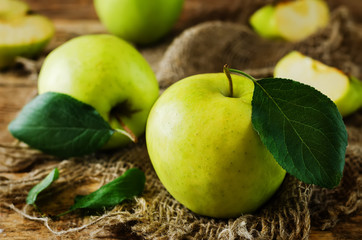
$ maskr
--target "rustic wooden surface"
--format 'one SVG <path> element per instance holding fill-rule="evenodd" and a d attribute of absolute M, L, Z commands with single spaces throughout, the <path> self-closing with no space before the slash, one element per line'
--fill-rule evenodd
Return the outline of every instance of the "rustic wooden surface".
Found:
<path fill-rule="evenodd" d="M 99 23 L 92 4 L 92 0 L 27 0 L 33 10 L 43 14 L 52 19 L 58 31 L 74 32 L 76 34 L 82 34 L 106 32 L 103 26 Z M 21 108 L 36 94 L 36 74 L 31 80 L 26 73 L 19 71 L 8 71 L 6 72 L 0 72 L 0 143 L 10 143 L 14 140 L 8 132 L 6 127 L 9 123 L 16 115 Z M 192 25 L 210 18 L 210 16 L 215 16 L 215 19 L 232 19 L 237 13 L 238 9 L 233 7 L 238 0 L 219 1 L 217 0 L 186 0 L 183 13 L 173 32 L 175 34 Z M 61 237 L 55 237 L 45 228 L 43 224 L 25 219 L 13 210 L 0 208 L 0 239 L 61 239 Z M 360 212 L 342 220 L 332 229 L 328 231 L 321 231 L 312 227 L 310 239 L 332 240 L 341 239 L 361 239 L 362 235 L 362 213 Z M 340 0 L 330 1 L 332 8 L 342 3 L 349 7 L 354 19 L 362 24 L 362 5 L 356 1 Z M 110 236 L 103 236 L 104 239 L 139 239 L 138 237 L 129 235 L 128 229 L 118 229 L 117 238 Z M 10 179 L 20 179 L 26 176 L 27 172 L 17 173 L 13 173 L 5 172 L 0 170 L 0 182 L 2 177 Z M 83 194 L 93 190 L 98 187 L 97 183 L 76 190 L 73 194 Z M 51 42 L 49 48 L 59 45 L 62 41 L 61 36 Z M 74 238 L 87 239 L 86 232 L 74 233 Z M 230 9 L 224 13 L 220 13 L 219 9 L 224 9 L 226 8 Z M 63 199 L 73 199 L 74 196 L 66 195 Z"/>

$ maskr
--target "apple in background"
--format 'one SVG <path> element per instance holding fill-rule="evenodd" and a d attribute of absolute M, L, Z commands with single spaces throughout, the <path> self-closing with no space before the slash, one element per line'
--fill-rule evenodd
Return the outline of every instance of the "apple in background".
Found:
<path fill-rule="evenodd" d="M 181 80 L 167 89 L 155 103 L 148 118 L 146 130 L 146 140 L 148 152 L 156 173 L 165 187 L 174 198 L 195 213 L 212 217 L 223 218 L 235 217 L 255 211 L 271 197 L 282 183 L 286 172 L 278 164 L 271 154 L 263 144 L 259 136 L 252 127 L 251 118 L 252 108 L 251 103 L 254 87 L 254 82 L 242 76 L 232 75 L 234 92 L 233 97 L 229 96 L 229 87 L 226 75 L 221 73 L 195 75 Z"/>
<path fill-rule="evenodd" d="M 98 35 L 87 35 L 75 38 L 65 43 L 51 52 L 45 60 L 40 72 L 38 82 L 38 88 L 39 94 L 50 91 L 62 93 L 70 95 L 78 100 L 94 107 L 100 114 L 114 129 L 129 130 L 136 136 L 140 136 L 144 132 L 148 115 L 153 104 L 159 95 L 159 87 L 154 73 L 148 63 L 138 51 L 127 42 L 112 35 L 104 34 Z M 120 133 L 116 132 L 106 144 L 103 148 L 113 148 L 125 145 L 131 141 L 128 137 Z"/>
<path fill-rule="evenodd" d="M 280 38 L 292 42 L 297 42 L 305 39 L 327 25 L 329 21 L 329 8 L 327 4 L 324 0 L 299 0 L 295 1 L 283 1 L 273 5 L 266 5 L 255 12 L 250 18 L 250 24 L 259 35 L 266 38 Z"/>
<path fill-rule="evenodd" d="M 168 33 L 176 22 L 182 10 L 183 0 L 94 0 L 95 9 L 101 21 L 105 26 L 109 32 L 128 41 L 139 44 L 147 44 L 155 42 Z"/>
<path fill-rule="evenodd" d="M 54 35 L 54 26 L 50 20 L 43 16 L 35 14 L 27 14 L 29 8 L 27 4 L 21 1 L 15 0 L 0 0 L 0 69 L 13 65 L 17 56 L 20 56 L 30 58 L 37 56 L 46 46 Z"/>
<path fill-rule="evenodd" d="M 341 71 L 333 67 L 328 66 L 297 51 L 292 51 L 277 62 L 274 71 L 274 77 L 287 78 L 312 86 L 326 95 L 336 104 L 338 109 L 342 116 L 346 116 L 352 113 L 362 107 L 362 82 L 354 77 L 349 77 Z"/>

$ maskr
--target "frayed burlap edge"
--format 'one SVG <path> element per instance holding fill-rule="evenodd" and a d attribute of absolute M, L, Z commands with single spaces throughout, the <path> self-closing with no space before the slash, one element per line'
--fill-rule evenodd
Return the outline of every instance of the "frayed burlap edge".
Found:
<path fill-rule="evenodd" d="M 195 215 L 180 204 L 170 196 L 158 179 L 153 169 L 149 159 L 144 141 L 114 154 L 111 157 L 107 154 L 94 155 L 82 158 L 64 160 L 49 166 L 38 168 L 27 177 L 18 181 L 2 181 L 0 187 L 0 196 L 4 201 L 3 206 L 14 209 L 28 218 L 43 222 L 54 234 L 67 236 L 75 231 L 79 231 L 91 225 L 96 226 L 97 230 L 95 236 L 101 234 L 101 231 L 115 231 L 115 227 L 121 223 L 129 226 L 131 231 L 146 239 L 233 239 L 237 238 L 248 239 L 271 239 L 275 238 L 282 239 L 307 239 L 309 233 L 310 223 L 308 206 L 311 187 L 302 183 L 291 176 L 287 176 L 282 186 L 273 199 L 258 212 L 251 215 L 245 215 L 235 219 L 219 220 Z M 146 173 L 146 186 L 143 194 L 132 202 L 120 205 L 98 217 L 93 217 L 80 220 L 73 216 L 65 216 L 61 219 L 63 224 L 59 225 L 59 221 L 53 221 L 48 218 L 38 217 L 38 213 L 32 207 L 26 206 L 19 210 L 13 205 L 23 205 L 27 192 L 49 172 L 55 166 L 59 168 L 60 177 L 45 195 L 54 198 L 61 192 L 74 187 L 78 184 L 83 184 L 95 179 L 101 183 L 105 183 L 117 177 L 131 167 L 138 167 Z M 78 223 L 76 228 L 68 228 L 74 220 Z"/>

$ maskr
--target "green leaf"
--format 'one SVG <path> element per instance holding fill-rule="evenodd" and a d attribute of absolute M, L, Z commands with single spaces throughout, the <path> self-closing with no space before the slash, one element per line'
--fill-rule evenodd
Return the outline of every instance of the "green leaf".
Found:
<path fill-rule="evenodd" d="M 339 184 L 342 177 L 347 141 L 347 132 L 341 116 L 336 106 L 328 97 L 311 87 L 292 80 L 282 79 L 263 79 L 256 82 L 254 92 L 252 103 L 252 122 L 255 129 L 260 136 L 262 141 L 278 162 L 285 170 L 299 179 L 304 182 L 318 185 L 322 187 L 332 188 Z"/>
<path fill-rule="evenodd" d="M 55 168 L 38 184 L 36 185 L 30 190 L 26 199 L 26 203 L 32 205 L 33 203 L 34 205 L 37 198 L 38 194 L 50 186 L 59 176 L 59 172 L 57 168 Z"/>
<path fill-rule="evenodd" d="M 14 137 L 26 143 L 32 147 L 53 155 L 63 157 L 80 156 L 94 152 L 107 142 L 114 132 L 109 125 L 94 108 L 75 99 L 65 94 L 52 92 L 48 92 L 38 96 L 25 106 L 15 120 L 10 123 L 9 130 Z"/>
<path fill-rule="evenodd" d="M 136 168 L 133 168 L 126 171 L 123 175 L 108 183 L 89 195 L 76 197 L 74 205 L 70 207 L 70 209 L 67 213 L 76 209 L 100 209 L 108 207 L 112 207 L 128 199 L 129 200 L 141 194 L 144 188 L 145 182 L 145 177 L 144 173 L 140 170 Z"/>

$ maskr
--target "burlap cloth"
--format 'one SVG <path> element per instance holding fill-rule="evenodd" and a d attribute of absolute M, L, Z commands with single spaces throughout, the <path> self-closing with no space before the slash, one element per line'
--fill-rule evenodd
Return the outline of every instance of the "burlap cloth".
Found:
<path fill-rule="evenodd" d="M 20 180 L 0 179 L 0 207 L 11 208 L 27 218 L 43 222 L 55 235 L 62 235 L 64 239 L 73 239 L 75 232 L 88 231 L 89 238 L 103 238 L 125 234 L 131 239 L 308 239 L 311 226 L 323 229 L 334 227 L 340 218 L 358 211 L 361 206 L 362 121 L 362 110 L 345 119 L 349 137 L 344 176 L 339 186 L 334 189 L 325 189 L 302 183 L 293 177 L 288 175 L 279 190 L 271 200 L 256 213 L 244 215 L 238 218 L 222 220 L 198 216 L 189 211 L 170 196 L 158 179 L 149 160 L 144 139 L 138 143 L 114 152 L 98 153 L 81 158 L 57 159 L 27 148 L 25 145 L 0 146 L 0 162 L 3 167 L 1 171 L 30 172 L 27 176 Z M 296 49 L 328 64 L 339 68 L 361 79 L 362 56 L 359 49 L 362 43 L 362 30 L 349 17 L 348 11 L 343 8 L 333 10 L 331 23 L 327 27 L 305 41 L 295 44 L 264 40 L 254 34 L 246 23 L 245 12 L 241 12 L 239 20 L 234 22 L 209 21 L 192 27 L 183 32 L 172 41 L 141 50 L 156 72 L 162 89 L 166 88 L 172 83 L 192 74 L 207 72 L 220 72 L 224 64 L 243 70 L 255 77 L 271 76 L 275 64 L 281 57 L 292 49 Z M 26 193 L 55 167 L 60 169 L 60 177 L 52 187 L 40 198 L 39 205 L 46 209 L 48 203 L 67 190 L 95 182 L 105 183 L 112 180 L 133 166 L 139 167 L 146 173 L 146 185 L 143 195 L 107 211 L 84 217 L 78 213 L 67 215 L 56 221 L 41 216 L 30 206 L 25 205 Z M 58 213 L 70 206 L 59 206 Z M 255 1 L 255 6 L 269 1 Z"/>

